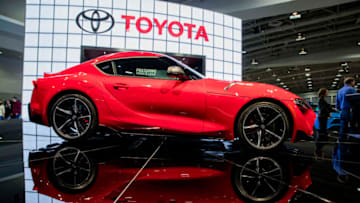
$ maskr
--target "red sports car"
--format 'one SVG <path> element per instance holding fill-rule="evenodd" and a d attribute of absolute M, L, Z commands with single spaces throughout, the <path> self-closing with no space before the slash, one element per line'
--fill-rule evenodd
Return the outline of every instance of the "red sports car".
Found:
<path fill-rule="evenodd" d="M 43 78 L 33 81 L 34 88 L 29 108 L 30 120 L 42 124 L 53 127 L 56 132 L 63 138 L 69 140 L 75 140 L 91 135 L 99 126 L 103 126 L 120 131 L 137 131 L 168 134 L 204 135 L 208 137 L 232 140 L 238 140 L 253 148 L 260 150 L 268 150 L 277 147 L 289 136 L 293 142 L 298 134 L 308 135 L 312 134 L 315 115 L 310 106 L 301 98 L 292 93 L 278 87 L 266 84 L 236 81 L 232 82 L 206 78 L 186 65 L 168 56 L 156 53 L 142 52 L 123 52 L 102 56 L 75 66 L 58 73 L 52 74 L 45 73 Z"/>

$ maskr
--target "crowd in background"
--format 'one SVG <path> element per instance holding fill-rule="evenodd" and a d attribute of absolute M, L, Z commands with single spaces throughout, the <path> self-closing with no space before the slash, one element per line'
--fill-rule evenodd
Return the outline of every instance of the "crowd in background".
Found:
<path fill-rule="evenodd" d="M 15 119 L 19 119 L 21 116 L 21 102 L 15 97 L 14 97 L 10 100 L 0 100 L 0 120 L 6 120 Z"/>

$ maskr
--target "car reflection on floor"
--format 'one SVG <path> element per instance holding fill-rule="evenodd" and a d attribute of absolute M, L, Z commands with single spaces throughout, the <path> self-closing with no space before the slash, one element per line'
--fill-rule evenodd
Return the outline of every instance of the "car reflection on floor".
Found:
<path fill-rule="evenodd" d="M 255 154 L 243 149 L 232 148 L 231 143 L 205 140 L 187 140 L 175 138 L 130 136 L 118 137 L 106 136 L 101 138 L 95 138 L 78 142 L 54 144 L 30 153 L 29 160 L 34 183 L 34 189 L 40 193 L 62 201 L 71 202 L 87 201 L 94 202 L 248 202 L 289 202 L 297 192 L 305 190 L 311 183 L 309 167 L 309 161 L 297 156 L 298 150 L 290 148 L 285 148 L 273 153 L 261 154 Z"/>

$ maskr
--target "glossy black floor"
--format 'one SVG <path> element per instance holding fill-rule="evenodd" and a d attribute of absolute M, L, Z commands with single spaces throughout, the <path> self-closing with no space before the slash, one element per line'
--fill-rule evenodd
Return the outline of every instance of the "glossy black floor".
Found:
<path fill-rule="evenodd" d="M 83 201 L 96 202 L 251 202 L 359 202 L 360 196 L 360 172 L 359 143 L 357 138 L 350 137 L 339 144 L 334 134 L 327 142 L 324 148 L 324 157 L 314 157 L 314 142 L 309 141 L 292 144 L 286 142 L 285 146 L 269 153 L 257 153 L 244 147 L 235 147 L 232 142 L 216 140 L 198 139 L 190 139 L 182 137 L 168 137 L 133 135 L 125 135 L 109 132 L 103 132 L 96 137 L 78 142 L 65 142 L 53 138 L 52 145 L 35 145 L 33 151 L 24 150 L 24 164 L 18 151 L 22 149 L 18 142 L 11 143 L 10 140 L 17 137 L 18 132 L 11 132 L 3 130 L 1 144 L 1 188 L 0 193 L 2 202 L 22 202 L 25 196 L 26 202 L 79 202 Z M 25 167 L 25 191 L 23 185 L 24 176 L 20 168 Z M 2 129 L 11 128 L 11 124 L 7 123 Z M 32 141 L 26 138 L 25 143 Z M 337 161 L 332 158 L 341 157 Z"/>

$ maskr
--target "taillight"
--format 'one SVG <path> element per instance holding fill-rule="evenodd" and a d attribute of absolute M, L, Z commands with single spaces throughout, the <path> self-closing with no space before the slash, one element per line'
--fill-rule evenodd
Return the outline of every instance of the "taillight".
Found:
<path fill-rule="evenodd" d="M 32 81 L 34 88 L 37 88 L 37 81 L 33 80 L 35 81 Z"/>

